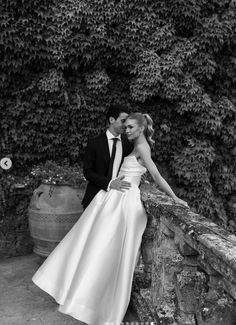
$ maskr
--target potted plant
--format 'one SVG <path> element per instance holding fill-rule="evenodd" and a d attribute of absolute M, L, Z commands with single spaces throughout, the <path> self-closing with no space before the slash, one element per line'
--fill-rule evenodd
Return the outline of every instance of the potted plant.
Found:
<path fill-rule="evenodd" d="M 79 218 L 83 211 L 81 201 L 83 194 L 85 182 L 81 169 L 78 165 L 74 166 L 70 166 L 68 163 L 60 164 L 53 161 L 48 161 L 33 167 L 31 171 L 31 176 L 36 182 L 40 182 L 40 185 L 34 190 L 28 210 L 30 232 L 34 242 L 34 252 L 39 255 L 44 257 L 48 256 L 51 252 Z"/>

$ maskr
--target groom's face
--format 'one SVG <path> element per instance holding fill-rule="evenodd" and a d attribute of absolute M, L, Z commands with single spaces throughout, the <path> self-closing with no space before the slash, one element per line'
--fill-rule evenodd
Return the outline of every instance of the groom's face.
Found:
<path fill-rule="evenodd" d="M 113 119 L 113 121 L 112 125 L 113 129 L 115 132 L 115 133 L 120 134 L 124 133 L 125 128 L 124 124 L 128 116 L 128 114 L 124 112 L 123 114 L 123 112 L 121 113 L 120 114 L 117 119 Z"/>

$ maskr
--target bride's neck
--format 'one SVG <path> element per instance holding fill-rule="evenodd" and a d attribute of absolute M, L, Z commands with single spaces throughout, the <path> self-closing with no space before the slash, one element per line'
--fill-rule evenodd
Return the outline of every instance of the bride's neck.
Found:
<path fill-rule="evenodd" d="M 147 141 L 144 135 L 145 134 L 140 134 L 140 136 L 134 140 L 134 146 L 136 146 L 140 144 L 144 144 L 148 142 Z"/>

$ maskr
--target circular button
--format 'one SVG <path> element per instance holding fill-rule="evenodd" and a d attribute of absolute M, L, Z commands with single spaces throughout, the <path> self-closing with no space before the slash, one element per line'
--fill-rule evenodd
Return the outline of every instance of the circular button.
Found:
<path fill-rule="evenodd" d="M 12 166 L 12 162 L 10 158 L 6 157 L 2 158 L 0 161 L 0 165 L 2 169 L 7 170 L 11 168 Z"/>

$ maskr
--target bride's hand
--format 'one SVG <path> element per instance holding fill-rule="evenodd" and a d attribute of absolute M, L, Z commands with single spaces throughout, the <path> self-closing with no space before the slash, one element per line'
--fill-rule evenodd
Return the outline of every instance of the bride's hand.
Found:
<path fill-rule="evenodd" d="M 186 206 L 184 207 L 189 208 L 188 203 L 185 201 L 177 197 L 175 199 L 174 197 L 174 202 L 179 205 Z"/>

